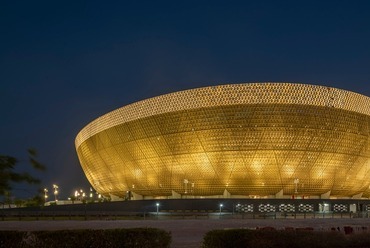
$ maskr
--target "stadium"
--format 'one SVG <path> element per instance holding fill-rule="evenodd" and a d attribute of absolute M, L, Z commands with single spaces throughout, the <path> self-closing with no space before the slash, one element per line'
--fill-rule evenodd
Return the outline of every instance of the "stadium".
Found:
<path fill-rule="evenodd" d="M 76 150 L 83 170 L 87 178 L 96 191 L 107 196 L 129 199 L 226 198 L 336 199 L 365 198 L 370 197 L 370 98 L 360 94 L 340 89 L 322 86 L 292 83 L 246 83 L 215 86 L 186 90 L 163 95 L 136 102 L 110 112 L 96 119 L 83 128 L 78 134 L 75 141 Z"/>

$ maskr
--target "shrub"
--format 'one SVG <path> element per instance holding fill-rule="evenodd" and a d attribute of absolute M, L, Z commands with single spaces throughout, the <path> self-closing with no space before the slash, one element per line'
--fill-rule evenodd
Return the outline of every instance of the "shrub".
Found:
<path fill-rule="evenodd" d="M 213 230 L 206 233 L 203 240 L 203 247 L 206 248 L 227 248 L 248 247 L 244 245 L 246 245 L 253 234 L 252 231 L 247 230 L 243 229 L 233 229 L 231 230 Z"/>
<path fill-rule="evenodd" d="M 203 243 L 203 248 L 221 248 L 225 247 L 242 248 L 256 247 L 261 248 L 280 248 L 284 247 L 295 248 L 309 248 L 313 247 L 318 248 L 335 247 L 339 248 L 342 247 L 346 247 L 346 240 L 343 234 L 330 232 L 298 231 L 287 231 L 268 229 L 267 230 L 261 229 L 257 230 L 237 229 L 232 230 L 214 230 L 209 232 L 204 236 Z"/>
<path fill-rule="evenodd" d="M 169 247 L 171 242 L 171 234 L 163 230 L 152 228 L 134 228 L 132 229 L 117 229 L 95 230 L 71 230 L 49 231 L 22 232 L 14 231 L 0 231 L 0 247 L 3 248 L 20 247 L 29 248 L 33 247 L 42 248 L 77 247 L 89 247 L 93 248 L 106 247 L 135 247 L 146 248 L 152 247 L 156 248 Z"/>
<path fill-rule="evenodd" d="M 22 241 L 22 238 L 25 232 L 13 231 L 0 231 L 0 246 L 1 248 L 5 248 L 20 247 L 18 244 L 21 239 Z"/>
<path fill-rule="evenodd" d="M 361 234 L 356 234 L 347 236 L 347 240 L 348 246 L 346 247 L 357 248 L 361 248 L 370 247 L 370 237 L 369 233 L 359 233 Z"/>

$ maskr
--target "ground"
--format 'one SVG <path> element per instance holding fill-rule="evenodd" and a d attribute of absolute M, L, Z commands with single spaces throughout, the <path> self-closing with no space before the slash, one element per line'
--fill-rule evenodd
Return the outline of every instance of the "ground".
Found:
<path fill-rule="evenodd" d="M 71 220 L 61 221 L 0 221 L 0 230 L 51 230 L 74 229 L 103 229 L 120 228 L 143 227 L 151 227 L 163 229 L 171 232 L 172 236 L 172 243 L 171 247 L 177 248 L 188 247 L 200 247 L 204 235 L 207 231 L 215 229 L 238 228 L 257 228 L 271 226 L 281 230 L 287 227 L 312 227 L 316 230 L 325 231 L 330 231 L 333 226 L 336 230 L 340 229 L 343 233 L 343 226 L 352 226 L 355 232 L 369 231 L 370 227 L 369 219 L 205 219 L 195 219 L 191 220 L 107 220 L 75 221 Z"/>

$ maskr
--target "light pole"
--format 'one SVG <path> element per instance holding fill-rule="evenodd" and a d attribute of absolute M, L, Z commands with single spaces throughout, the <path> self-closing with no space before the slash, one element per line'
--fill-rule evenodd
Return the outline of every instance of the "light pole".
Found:
<path fill-rule="evenodd" d="M 156 208 L 157 218 L 158 220 L 159 207 L 159 203 L 156 203 Z"/>
<path fill-rule="evenodd" d="M 48 194 L 48 189 L 46 188 L 44 188 L 44 194 L 45 204 L 47 201 L 48 195 L 47 192 Z"/>
<path fill-rule="evenodd" d="M 59 201 L 57 200 L 58 190 L 58 185 L 54 184 L 53 185 L 55 200 L 55 202 Z"/>
<path fill-rule="evenodd" d="M 219 207 L 219 214 L 221 217 L 221 215 L 223 204 L 220 204 Z"/>
<path fill-rule="evenodd" d="M 80 194 L 79 194 L 78 190 L 76 190 L 74 195 L 76 200 L 80 200 L 79 199 Z"/>
<path fill-rule="evenodd" d="M 93 201 L 93 190 L 91 186 L 90 188 L 90 193 L 89 198 L 90 196 L 90 201 Z"/>
<path fill-rule="evenodd" d="M 85 192 L 84 194 L 84 192 L 81 188 L 79 193 L 81 202 L 84 203 Z"/>

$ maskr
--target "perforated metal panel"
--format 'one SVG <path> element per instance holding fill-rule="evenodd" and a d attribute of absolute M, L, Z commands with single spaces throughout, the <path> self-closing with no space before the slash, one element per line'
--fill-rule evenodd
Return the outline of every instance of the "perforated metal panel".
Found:
<path fill-rule="evenodd" d="M 298 211 L 301 212 L 313 212 L 314 210 L 314 205 L 312 204 L 300 204 L 298 207 Z"/>
<path fill-rule="evenodd" d="M 334 204 L 333 209 L 334 212 L 348 212 L 348 206 L 344 204 Z"/>
<path fill-rule="evenodd" d="M 81 130 L 76 139 L 76 148 L 83 169 L 89 181 L 98 192 L 105 194 L 109 193 L 122 196 L 129 190 L 141 195 L 161 196 L 171 195 L 173 191 L 183 195 L 207 196 L 212 195 L 222 195 L 225 189 L 233 195 L 271 195 L 283 190 L 284 194 L 319 195 L 331 191 L 331 195 L 340 196 L 350 196 L 361 193 L 365 196 L 369 194 L 370 177 L 370 144 L 369 140 L 370 108 L 370 99 L 360 94 L 328 87 L 285 83 L 257 83 L 253 84 L 228 85 L 202 88 L 172 93 L 134 103 L 111 112 L 95 120 Z M 295 183 L 295 179 L 299 179 L 299 183 Z"/>
<path fill-rule="evenodd" d="M 295 212 L 295 208 L 294 204 L 280 204 L 279 207 L 279 212 Z"/>
<path fill-rule="evenodd" d="M 235 211 L 238 212 L 248 213 L 252 213 L 254 212 L 254 208 L 253 204 L 237 204 L 235 208 Z"/>

